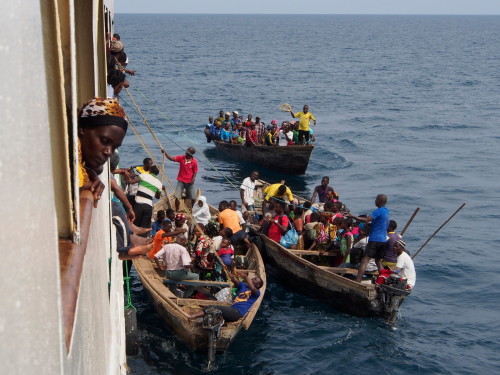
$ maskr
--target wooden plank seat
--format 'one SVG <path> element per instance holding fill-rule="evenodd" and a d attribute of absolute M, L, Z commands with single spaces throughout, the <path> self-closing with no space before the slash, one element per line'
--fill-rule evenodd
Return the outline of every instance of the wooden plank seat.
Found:
<path fill-rule="evenodd" d="M 220 288 L 230 287 L 230 284 L 227 282 L 212 281 L 202 280 L 183 280 L 179 281 L 168 279 L 164 279 L 163 282 L 166 285 L 175 285 L 180 284 L 189 286 L 200 287 L 222 287 Z"/>
<path fill-rule="evenodd" d="M 231 304 L 232 303 L 218 301 L 216 300 L 193 299 L 184 298 L 179 298 L 177 301 L 177 305 L 182 306 L 196 305 L 203 306 L 215 305 L 219 306 L 230 306 Z"/>
<path fill-rule="evenodd" d="M 321 255 L 319 251 L 311 250 L 302 250 L 286 249 L 288 250 L 294 254 L 299 255 L 304 255 L 323 256 L 328 256 L 326 257 L 336 256 L 340 254 L 337 251 L 336 253 L 324 251 Z"/>
<path fill-rule="evenodd" d="M 318 266 L 321 268 L 329 271 L 333 273 L 344 274 L 357 274 L 359 269 L 349 268 L 333 267 L 323 266 Z M 365 274 L 372 275 L 378 275 L 378 271 L 374 271 L 370 272 L 365 272 Z"/>

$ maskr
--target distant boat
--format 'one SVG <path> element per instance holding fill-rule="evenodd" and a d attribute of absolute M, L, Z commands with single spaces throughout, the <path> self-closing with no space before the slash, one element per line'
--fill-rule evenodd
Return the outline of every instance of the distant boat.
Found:
<path fill-rule="evenodd" d="M 217 149 L 234 159 L 251 162 L 273 170 L 289 174 L 301 175 L 305 174 L 314 146 L 310 145 L 300 146 L 301 145 L 283 146 L 271 146 L 263 145 L 249 146 L 238 144 L 234 144 L 217 141 L 213 141 Z"/>

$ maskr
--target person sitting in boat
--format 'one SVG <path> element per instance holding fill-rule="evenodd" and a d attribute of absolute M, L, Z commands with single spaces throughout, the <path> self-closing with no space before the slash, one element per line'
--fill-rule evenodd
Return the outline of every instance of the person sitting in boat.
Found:
<path fill-rule="evenodd" d="M 273 146 L 275 143 L 275 135 L 273 131 L 273 127 L 270 125 L 268 125 L 264 134 L 264 143 L 268 146 Z"/>
<path fill-rule="evenodd" d="M 231 123 L 232 127 L 233 125 L 237 126 L 238 124 L 242 123 L 241 119 L 239 117 L 239 113 L 237 111 L 233 111 L 233 118 L 231 119 Z"/>
<path fill-rule="evenodd" d="M 237 125 L 232 125 L 231 128 L 231 141 L 230 143 L 234 144 L 238 144 L 240 143 L 238 139 L 239 137 L 239 132 L 237 128 Z"/>
<path fill-rule="evenodd" d="M 164 245 L 168 243 L 173 242 L 173 238 L 175 237 L 176 233 L 172 233 L 172 223 L 168 218 L 164 218 L 161 225 L 161 229 L 156 233 L 153 239 L 153 247 L 151 251 L 147 254 L 150 259 L 154 259 L 154 255 L 161 250 Z"/>
<path fill-rule="evenodd" d="M 283 235 L 288 231 L 290 222 L 288 216 L 284 214 L 284 205 L 282 201 L 274 199 L 274 205 L 275 215 L 271 219 L 267 219 L 269 226 L 267 232 L 267 236 L 271 239 L 278 243 L 279 243 Z"/>
<path fill-rule="evenodd" d="M 397 274 L 401 277 L 407 279 L 407 285 L 408 289 L 413 289 L 416 281 L 416 273 L 413 261 L 409 254 L 406 251 L 406 243 L 402 239 L 395 242 L 394 246 L 394 250 L 398 256 L 395 269 L 394 268 L 393 273 Z"/>
<path fill-rule="evenodd" d="M 244 282 L 240 280 L 240 275 L 236 272 L 233 274 L 226 269 L 226 272 L 234 284 L 237 288 L 236 292 L 237 294 L 231 306 L 223 306 L 219 305 L 206 307 L 202 310 L 189 316 L 191 320 L 205 316 L 205 310 L 211 307 L 220 310 L 222 313 L 224 320 L 228 322 L 234 322 L 239 320 L 245 316 L 245 315 L 250 309 L 255 301 L 259 298 L 260 294 L 259 289 L 263 286 L 263 282 L 261 278 L 257 276 L 252 277 L 251 279 L 248 273 L 243 274 Z"/>
<path fill-rule="evenodd" d="M 223 238 L 221 242 L 221 246 L 219 250 L 217 252 L 218 255 L 221 259 L 225 266 L 230 267 L 233 261 L 234 257 L 234 250 L 233 246 L 232 246 L 229 238 Z"/>
<path fill-rule="evenodd" d="M 313 194 L 310 201 L 313 205 L 317 196 L 320 203 L 325 203 L 327 199 L 325 195 L 329 192 L 333 192 L 335 196 L 336 195 L 338 200 L 338 196 L 334 191 L 333 187 L 329 186 L 329 182 L 330 180 L 328 176 L 324 176 L 321 181 L 321 184 L 315 187 Z"/>
<path fill-rule="evenodd" d="M 394 250 L 394 245 L 398 240 L 402 240 L 402 236 L 396 232 L 397 226 L 397 222 L 393 220 L 390 220 L 389 223 L 387 237 L 388 238 L 387 243 L 387 247 L 382 262 L 382 266 L 392 269 L 396 266 L 397 258 L 398 256 Z"/>
<path fill-rule="evenodd" d="M 95 208 L 105 188 L 103 183 L 98 177 L 103 171 L 103 166 L 113 153 L 121 144 L 125 136 L 127 130 L 128 124 L 125 113 L 123 109 L 116 99 L 106 99 L 98 97 L 90 100 L 84 104 L 79 113 L 78 122 L 79 178 L 79 186 L 80 190 L 90 190 L 93 194 L 95 201 Z"/>
<path fill-rule="evenodd" d="M 237 245 L 241 242 L 244 242 L 247 247 L 252 246 L 248 239 L 248 235 L 242 228 L 240 224 L 240 220 L 237 213 L 229 208 L 229 203 L 225 200 L 220 202 L 219 207 L 219 223 L 221 226 L 221 228 L 226 227 L 230 228 L 232 230 L 233 234 L 231 238 L 231 242 L 233 245 Z"/>
<path fill-rule="evenodd" d="M 278 145 L 281 146 L 287 146 L 293 144 L 293 132 L 290 131 L 289 123 L 285 121 L 283 121 L 282 126 L 278 133 Z"/>
<path fill-rule="evenodd" d="M 303 236 L 304 242 L 304 249 L 312 250 L 316 246 L 318 233 L 319 232 L 320 218 L 321 218 L 319 212 L 313 212 L 310 214 L 309 221 L 304 226 L 304 232 Z"/>
<path fill-rule="evenodd" d="M 199 275 L 191 271 L 193 268 L 190 255 L 185 247 L 187 241 L 185 237 L 179 234 L 175 237 L 176 243 L 167 244 L 156 254 L 154 255 L 154 259 L 159 268 L 165 272 L 166 278 L 174 281 L 189 280 L 199 280 Z M 195 288 L 191 286 L 187 286 L 185 291 L 183 297 L 188 299 L 194 293 Z M 177 296 L 176 285 L 169 285 L 169 289 Z"/>
<path fill-rule="evenodd" d="M 239 220 L 239 222 L 243 229 L 245 230 L 244 226 L 246 222 L 241 211 L 237 209 L 237 203 L 235 200 L 231 200 L 230 202 L 229 200 L 229 208 L 237 213 Z"/>
<path fill-rule="evenodd" d="M 204 227 L 201 225 L 196 225 L 194 231 L 197 238 L 197 241 L 195 245 L 195 265 L 196 269 L 200 275 L 200 279 L 204 280 L 210 278 L 214 275 L 215 256 L 212 250 L 213 241 L 209 236 L 204 233 Z"/>
<path fill-rule="evenodd" d="M 212 140 L 211 133 L 211 129 L 215 126 L 214 124 L 214 120 L 213 116 L 209 116 L 209 120 L 208 124 L 205 125 L 204 133 L 206 137 L 207 143 L 210 143 Z"/>
<path fill-rule="evenodd" d="M 193 205 L 192 214 L 193 217 L 196 222 L 196 223 L 206 225 L 210 221 L 211 217 L 209 207 L 206 201 L 206 197 L 204 196 L 199 196 L 198 199 L 197 203 Z"/>
<path fill-rule="evenodd" d="M 223 128 L 221 131 L 221 141 L 225 142 L 226 143 L 230 143 L 231 141 L 231 134 L 230 123 L 229 121 L 225 123 Z"/>
<path fill-rule="evenodd" d="M 218 120 L 216 120 L 214 124 L 210 128 L 210 136 L 212 141 L 214 140 L 219 141 L 221 140 L 222 122 Z"/>
<path fill-rule="evenodd" d="M 252 121 L 250 125 L 251 126 L 246 129 L 246 140 L 245 142 L 246 146 L 253 146 L 257 144 L 257 134 L 255 130 L 255 123 Z"/>
<path fill-rule="evenodd" d="M 159 230 L 161 230 L 163 221 L 165 220 L 166 216 L 165 211 L 163 210 L 158 210 L 157 214 L 156 219 L 153 223 L 151 228 L 152 228 L 150 232 L 150 236 L 154 237 Z"/>

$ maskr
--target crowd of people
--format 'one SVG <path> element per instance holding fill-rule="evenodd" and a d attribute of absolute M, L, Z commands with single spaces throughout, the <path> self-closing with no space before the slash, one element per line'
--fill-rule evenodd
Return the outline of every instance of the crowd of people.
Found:
<path fill-rule="evenodd" d="M 309 111 L 308 105 L 304 105 L 303 110 L 295 113 L 290 109 L 291 118 L 298 118 L 298 121 L 282 121 L 279 127 L 278 122 L 275 118 L 270 121 L 270 125 L 267 125 L 258 117 L 253 118 L 252 114 L 248 114 L 245 121 L 238 111 L 228 112 L 220 111 L 218 117 L 210 116 L 204 130 L 207 142 L 216 141 L 221 141 L 226 143 L 239 144 L 249 146 L 261 145 L 276 146 L 306 145 L 315 141 L 313 130 L 310 126 L 310 120 L 316 125 L 316 119 Z"/>
<path fill-rule="evenodd" d="M 287 248 L 319 251 L 317 256 L 328 255 L 324 261 L 329 267 L 351 268 L 358 269 L 356 281 L 361 282 L 367 272 L 388 270 L 405 278 L 410 289 L 415 285 L 416 275 L 413 263 L 406 251 L 406 245 L 396 230 L 398 224 L 389 218 L 389 211 L 386 206 L 387 196 L 380 193 L 375 200 L 376 209 L 368 215 L 353 216 L 341 201 L 339 195 L 329 184 L 329 177 L 325 176 L 315 189 L 310 200 L 299 204 L 288 187 L 282 184 L 269 185 L 264 191 L 265 197 L 262 209 L 264 216 L 261 227 L 261 232 Z M 242 186 L 242 195 L 246 189 Z M 320 202 L 314 203 L 317 197 Z M 377 282 L 383 282 L 382 277 Z"/>
<path fill-rule="evenodd" d="M 129 83 L 126 78 L 127 75 L 135 76 L 136 71 L 134 70 L 127 69 L 128 62 L 128 58 L 126 53 L 124 44 L 121 40 L 120 36 L 116 33 L 112 35 L 109 32 L 106 37 L 107 76 L 107 97 L 112 98 L 117 96 L 123 88 L 129 88 Z"/>

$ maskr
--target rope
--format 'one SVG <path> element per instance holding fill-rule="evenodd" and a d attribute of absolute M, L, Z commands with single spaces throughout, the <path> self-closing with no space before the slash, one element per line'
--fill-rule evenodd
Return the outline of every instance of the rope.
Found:
<path fill-rule="evenodd" d="M 141 90 L 136 87 L 135 88 L 154 109 L 169 123 L 188 141 L 191 146 L 199 146 L 193 142 L 190 137 L 187 136 L 184 131 L 174 124 L 154 103 L 147 97 L 145 95 Z M 233 188 L 237 189 L 238 187 L 233 184 L 231 180 L 236 181 L 236 180 L 227 177 L 226 175 L 219 171 L 217 167 L 207 158 L 206 158 L 200 153 L 201 156 L 200 160 L 222 176 Z M 184 149 L 174 141 L 160 130 L 159 132 L 170 140 L 177 146 L 181 149 Z M 139 110 L 138 114 L 143 118 L 146 123 L 148 121 L 142 115 Z M 126 90 L 131 99 L 133 100 L 129 90 L 127 88 Z M 148 127 L 152 133 L 149 124 L 147 124 Z"/>
<path fill-rule="evenodd" d="M 136 312 L 137 310 L 134 305 L 133 307 L 132 300 L 130 290 L 130 279 L 128 267 L 128 261 L 125 261 L 125 267 L 126 275 L 124 278 L 124 279 L 126 283 L 127 295 L 127 302 L 125 306 L 125 309 L 130 308 L 128 307 L 133 308 Z"/>

